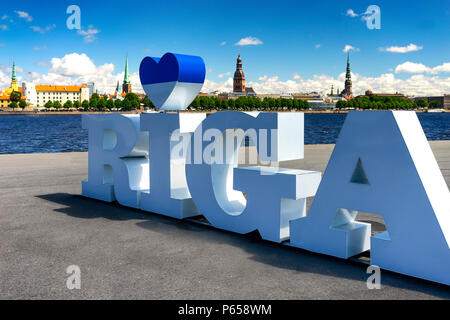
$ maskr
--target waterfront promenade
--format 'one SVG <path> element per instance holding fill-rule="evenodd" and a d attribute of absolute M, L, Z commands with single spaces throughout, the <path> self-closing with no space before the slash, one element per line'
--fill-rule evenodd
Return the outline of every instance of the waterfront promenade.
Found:
<path fill-rule="evenodd" d="M 385 271 L 381 273 L 381 290 L 368 290 L 366 286 L 366 266 L 357 262 L 338 259 L 260 240 L 256 235 L 238 235 L 209 227 L 81 197 L 81 181 L 87 177 L 87 152 L 71 153 L 27 154 L 0 155 L 0 299 L 49 299 L 95 298 L 100 299 L 304 299 L 407 299 L 450 298 L 450 287 Z M 281 163 L 285 167 L 324 171 L 334 145 L 305 145 L 305 159 Z M 431 145 L 448 186 L 450 183 L 450 141 L 431 141 Z M 81 290 L 66 289 L 66 267 L 77 264 L 81 269 Z M 379 221 L 368 216 L 366 220 Z"/>

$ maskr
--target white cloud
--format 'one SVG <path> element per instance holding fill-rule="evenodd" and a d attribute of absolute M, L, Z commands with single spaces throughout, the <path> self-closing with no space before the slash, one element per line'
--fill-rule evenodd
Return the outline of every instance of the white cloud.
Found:
<path fill-rule="evenodd" d="M 244 38 L 243 38 L 238 41 L 235 45 L 239 46 L 256 45 L 261 45 L 264 43 L 259 39 L 255 37 L 249 36 Z"/>
<path fill-rule="evenodd" d="M 293 75 L 293 79 L 298 80 L 302 78 L 298 73 L 294 73 Z"/>
<path fill-rule="evenodd" d="M 72 53 L 68 54 L 61 58 L 52 58 L 50 62 L 51 66 L 49 72 L 66 76 L 83 76 L 96 74 L 100 75 L 110 73 L 114 70 L 114 65 L 110 63 L 102 65 L 103 66 L 96 67 L 92 60 L 85 54 Z"/>
<path fill-rule="evenodd" d="M 8 26 L 6 25 L 0 25 L 0 30 L 4 31 L 8 30 Z"/>
<path fill-rule="evenodd" d="M 29 15 L 29 13 L 22 11 L 14 11 L 19 17 L 24 19 L 29 22 L 31 22 L 33 20 L 32 16 Z"/>
<path fill-rule="evenodd" d="M 227 73 L 218 74 L 217 78 L 218 77 L 219 78 L 223 78 L 231 75 L 231 72 L 225 72 Z"/>
<path fill-rule="evenodd" d="M 418 46 L 412 43 L 408 44 L 410 45 L 404 46 L 393 46 L 385 48 L 379 48 L 380 51 L 384 51 L 396 53 L 404 53 L 422 50 L 423 48 L 422 46 Z"/>
<path fill-rule="evenodd" d="M 49 25 L 44 28 L 43 28 L 36 26 L 31 26 L 31 29 L 36 32 L 38 32 L 42 34 L 43 34 L 55 28 L 57 26 L 54 24 L 50 25 Z"/>
<path fill-rule="evenodd" d="M 444 78 L 444 77 L 420 75 L 413 75 L 406 79 L 397 79 L 393 73 L 382 74 L 377 77 L 368 77 L 361 75 L 352 73 L 353 86 L 353 90 L 356 95 L 363 94 L 368 89 L 380 93 L 391 93 L 400 92 L 404 94 L 417 96 L 422 95 L 441 95 L 444 93 L 450 93 L 450 77 Z M 328 93 L 332 84 L 335 89 L 344 89 L 345 73 L 341 73 L 337 78 L 327 75 L 315 75 L 309 79 L 303 79 L 280 81 L 278 76 L 267 77 L 269 76 L 260 77 L 257 81 L 248 81 L 247 86 L 252 87 L 258 93 L 287 93 L 310 92 L 314 91 Z M 233 82 L 232 78 L 228 78 L 225 82 L 216 82 L 206 79 L 201 92 L 211 92 L 216 90 L 232 92 Z"/>
<path fill-rule="evenodd" d="M 446 62 L 441 65 L 437 66 L 433 68 L 432 68 L 430 73 L 435 74 L 443 72 L 450 72 L 450 62 Z"/>
<path fill-rule="evenodd" d="M 49 64 L 44 61 L 40 61 L 33 63 L 42 67 L 48 67 L 47 73 L 41 73 L 23 70 L 18 65 L 16 69 L 22 73 L 18 73 L 18 82 L 26 81 L 30 81 L 36 84 L 47 85 L 67 84 L 68 85 L 81 85 L 82 83 L 95 82 L 97 90 L 101 93 L 113 93 L 118 81 L 122 83 L 124 76 L 124 71 L 114 74 L 115 66 L 111 63 L 107 63 L 97 66 L 93 62 L 86 54 L 72 53 L 58 58 L 56 57 L 51 59 Z M 10 79 L 11 69 L 9 65 L 0 65 L 0 88 L 10 87 Z M 133 92 L 142 93 L 143 91 L 140 81 L 138 72 L 130 73 L 130 80 L 133 88 Z"/>
<path fill-rule="evenodd" d="M 358 16 L 359 15 L 355 13 L 352 9 L 348 9 L 346 13 L 346 15 L 351 17 L 353 18 Z"/>
<path fill-rule="evenodd" d="M 360 51 L 360 49 L 355 47 L 351 45 L 346 44 L 343 50 L 343 52 L 347 53 L 345 52 L 356 51 Z"/>
<path fill-rule="evenodd" d="M 316 44 L 315 47 L 317 49 L 319 49 L 321 46 L 321 44 Z"/>
<path fill-rule="evenodd" d="M 222 41 L 220 45 L 223 46 L 227 44 L 227 42 L 226 41 Z"/>
<path fill-rule="evenodd" d="M 46 74 L 22 70 L 21 66 L 16 67 L 23 72 L 18 74 L 19 81 L 32 81 L 37 84 L 69 84 L 77 85 L 93 81 L 100 93 L 113 93 L 117 82 L 123 82 L 124 72 L 114 73 L 115 68 L 112 63 L 106 63 L 97 66 L 85 53 L 71 53 L 64 56 L 51 59 L 49 64 L 45 62 L 35 62 L 40 66 L 49 68 Z M 445 72 L 450 72 L 450 63 L 447 62 L 433 68 L 429 68 L 428 74 L 419 74 L 411 75 L 405 79 L 398 79 L 394 73 L 381 74 L 377 77 L 368 77 L 358 74 L 352 73 L 353 90 L 356 95 L 362 94 L 368 89 L 377 92 L 393 93 L 400 92 L 409 95 L 440 95 L 444 93 L 450 93 L 450 77 L 439 76 L 432 73 Z M 344 72 L 336 77 L 328 75 L 315 75 L 309 78 L 296 77 L 297 73 L 293 74 L 293 79 L 283 81 L 277 76 L 270 76 L 266 75 L 259 77 L 258 81 L 248 81 L 247 86 L 254 88 L 257 93 L 309 92 L 313 91 L 329 93 L 332 84 L 335 89 L 343 89 L 345 78 Z M 223 83 L 209 80 L 208 75 L 201 91 L 206 92 L 217 90 L 231 92 L 233 87 L 233 78 L 223 78 Z M 9 65 L 0 65 L 0 88 L 8 87 L 10 83 L 10 74 L 11 70 Z M 140 82 L 138 72 L 130 73 L 130 78 L 134 92 L 143 92 Z"/>
<path fill-rule="evenodd" d="M 407 61 L 403 63 L 398 65 L 395 69 L 395 73 L 403 73 L 401 72 L 410 73 L 420 73 L 429 72 L 430 68 L 421 63 L 417 63 Z"/>
<path fill-rule="evenodd" d="M 89 25 L 87 30 L 82 29 L 78 30 L 77 34 L 84 36 L 84 40 L 87 44 L 88 43 L 95 41 L 97 38 L 96 34 L 100 33 L 100 30 L 93 28 L 93 26 L 91 25 Z"/>
<path fill-rule="evenodd" d="M 419 73 L 430 72 L 431 69 L 423 64 L 419 63 L 416 63 L 407 61 L 399 65 L 395 68 L 395 73 Z"/>
<path fill-rule="evenodd" d="M 10 17 L 6 14 L 4 14 L 1 18 L 1 20 L 4 20 L 9 18 Z"/>
<path fill-rule="evenodd" d="M 432 68 L 424 65 L 425 64 L 420 63 L 416 63 L 407 61 L 399 65 L 395 68 L 395 73 L 416 73 L 414 74 L 423 73 L 437 74 L 440 73 L 446 73 L 450 72 L 450 62 L 446 62 L 441 65 L 436 66 Z"/>

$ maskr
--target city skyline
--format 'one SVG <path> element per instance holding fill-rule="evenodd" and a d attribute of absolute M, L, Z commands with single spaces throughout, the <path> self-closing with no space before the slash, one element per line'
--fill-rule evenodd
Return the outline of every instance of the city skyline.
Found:
<path fill-rule="evenodd" d="M 319 91 L 328 92 L 331 87 L 344 89 L 346 57 L 350 51 L 354 94 L 362 94 L 368 89 L 377 92 L 401 92 L 408 95 L 436 95 L 450 92 L 450 60 L 447 53 L 450 48 L 447 32 L 450 28 L 450 2 L 437 0 L 426 3 L 347 1 L 343 4 L 324 0 L 320 5 L 303 2 L 281 1 L 276 8 L 265 2 L 242 2 L 213 3 L 202 1 L 187 3 L 181 1 L 159 2 L 129 2 L 127 10 L 116 10 L 119 2 L 95 3 L 80 1 L 78 5 L 81 11 L 81 30 L 69 30 L 66 26 L 68 2 L 52 3 L 50 11 L 45 4 L 26 1 L 19 4 L 6 3 L 0 11 L 0 89 L 9 86 L 11 78 L 11 64 L 14 56 L 18 81 L 34 81 L 39 84 L 80 84 L 94 81 L 100 92 L 113 93 L 117 82 L 124 80 L 124 60 L 129 55 L 129 77 L 134 92 L 142 92 L 138 74 L 139 62 L 146 56 L 160 56 L 169 51 L 190 54 L 198 54 L 204 58 L 207 69 L 206 79 L 202 92 L 209 92 L 215 90 L 232 91 L 236 56 L 240 53 L 243 61 L 246 83 L 258 93 L 273 93 Z M 381 29 L 367 29 L 364 12 L 370 4 L 379 5 L 381 12 Z"/>

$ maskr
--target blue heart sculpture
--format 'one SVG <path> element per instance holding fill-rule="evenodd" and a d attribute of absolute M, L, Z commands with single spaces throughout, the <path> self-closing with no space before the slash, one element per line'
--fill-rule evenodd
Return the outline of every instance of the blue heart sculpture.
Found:
<path fill-rule="evenodd" d="M 204 61 L 201 57 L 181 54 L 166 53 L 161 58 L 149 57 L 145 57 L 141 62 L 139 71 L 141 83 L 145 92 L 154 105 L 160 110 L 185 110 L 195 98 L 202 87 L 205 77 L 206 70 Z"/>

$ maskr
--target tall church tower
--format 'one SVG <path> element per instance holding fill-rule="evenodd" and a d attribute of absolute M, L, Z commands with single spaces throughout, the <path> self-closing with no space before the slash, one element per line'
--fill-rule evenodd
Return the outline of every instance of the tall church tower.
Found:
<path fill-rule="evenodd" d="M 349 54 L 348 52 L 347 61 L 347 66 L 346 71 L 345 84 L 344 95 L 352 96 L 352 84 L 350 66 L 349 58 Z"/>
<path fill-rule="evenodd" d="M 128 55 L 126 58 L 125 69 L 124 80 L 122 86 L 122 92 L 125 93 L 130 93 L 132 92 L 132 88 L 131 83 L 129 79 L 128 62 Z"/>
<path fill-rule="evenodd" d="M 16 75 L 16 73 L 15 62 L 13 61 L 12 69 L 11 84 L 12 91 L 19 91 L 18 86 Z"/>
<path fill-rule="evenodd" d="M 233 92 L 238 93 L 244 93 L 245 91 L 245 77 L 242 68 L 242 61 L 239 53 L 237 60 L 236 66 L 236 70 L 234 74 L 233 83 Z"/>

